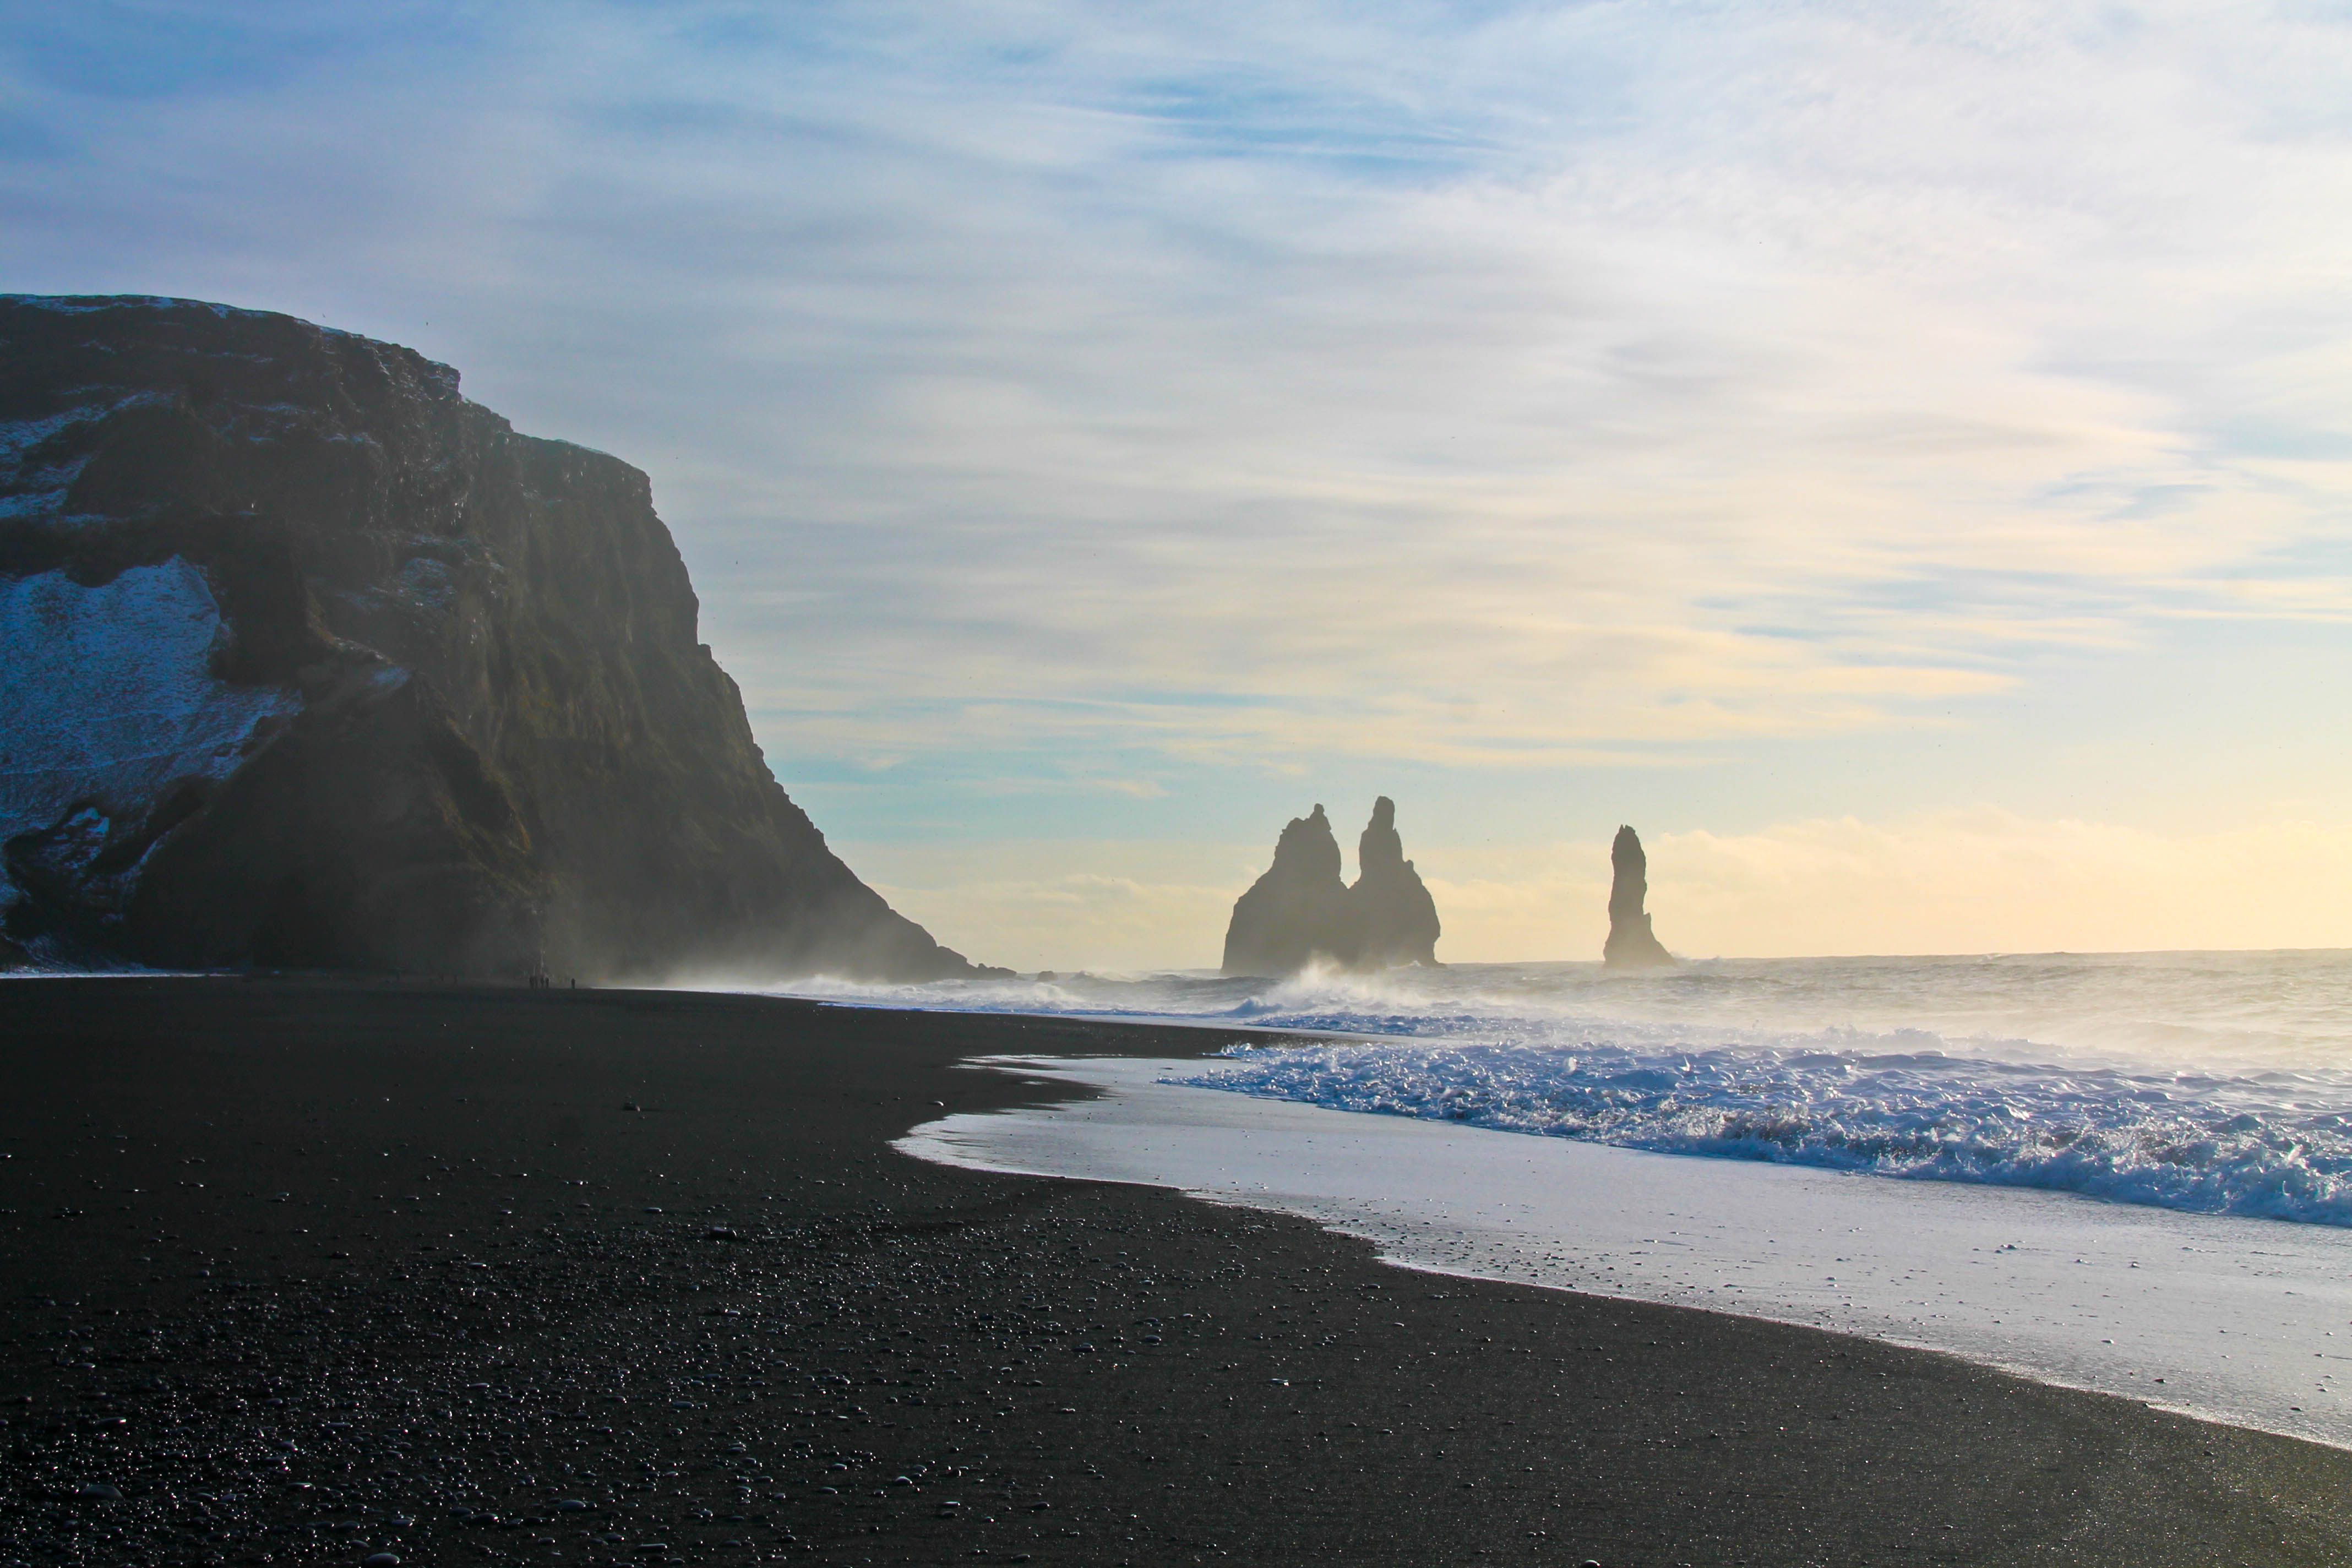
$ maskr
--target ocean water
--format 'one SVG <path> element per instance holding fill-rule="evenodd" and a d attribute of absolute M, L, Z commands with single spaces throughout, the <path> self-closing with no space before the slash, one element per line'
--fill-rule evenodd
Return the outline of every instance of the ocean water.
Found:
<path fill-rule="evenodd" d="M 812 994 L 895 1005 L 1218 1024 L 1246 1036 L 1221 1059 L 975 1059 L 971 1069 L 1083 1083 L 1098 1092 L 1082 1100 L 940 1119 L 900 1141 L 908 1154 L 982 1169 L 1169 1186 L 1209 1200 L 1295 1213 L 1370 1242 L 1399 1265 L 1793 1322 L 1940 1351 L 2036 1378 L 2352 1448 L 2352 952 L 1722 962 L 1646 976 L 1609 975 L 1596 964 L 1472 965 L 1373 976 L 1310 975 L 1277 984 L 1178 973 L 884 988 L 817 986 Z"/>
<path fill-rule="evenodd" d="M 1822 1169 L 1894 1180 L 2034 1188 L 2185 1212 L 2352 1226 L 2352 951 L 1702 962 L 1654 975 L 1612 975 L 1593 963 L 1463 965 L 1370 976 L 1313 974 L 1275 984 L 1182 973 L 872 987 L 819 983 L 796 992 L 888 1005 L 1191 1022 L 1265 1031 L 1216 1063 L 1171 1070 L 1182 1086 L 1327 1108 L 1679 1155 Z"/>

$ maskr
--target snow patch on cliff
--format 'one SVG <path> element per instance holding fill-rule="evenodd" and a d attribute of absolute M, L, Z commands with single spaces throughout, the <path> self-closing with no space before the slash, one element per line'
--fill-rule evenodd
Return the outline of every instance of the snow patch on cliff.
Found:
<path fill-rule="evenodd" d="M 205 310 L 220 319 L 243 318 L 265 321 L 272 312 L 211 302 L 163 296 L 54 296 L 17 293 L 0 293 L 0 302 L 64 315 L 87 315 L 133 308 L 165 310 L 190 308 Z"/>
<path fill-rule="evenodd" d="M 0 518 L 21 519 L 49 515 L 61 510 L 68 492 L 89 461 L 89 452 L 44 456 L 60 437 L 131 408 L 163 404 L 171 400 L 159 393 L 139 392 L 104 401 L 85 404 L 37 418 L 0 421 L 0 491 L 15 492 L 0 495 Z"/>
<path fill-rule="evenodd" d="M 0 837 L 54 824 L 78 803 L 95 802 L 111 818 L 140 815 L 173 783 L 194 777 L 220 778 L 233 770 L 258 725 L 299 708 L 299 697 L 282 688 L 232 685 L 211 673 L 210 655 L 224 628 L 219 607 L 202 572 L 182 557 L 131 569 L 99 587 L 83 586 L 59 570 L 0 582 Z"/>

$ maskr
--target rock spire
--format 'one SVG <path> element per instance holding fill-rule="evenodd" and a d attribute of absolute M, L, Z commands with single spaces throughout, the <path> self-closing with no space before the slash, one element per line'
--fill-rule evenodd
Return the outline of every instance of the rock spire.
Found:
<path fill-rule="evenodd" d="M 1646 897 L 1646 857 L 1634 828 L 1622 825 L 1612 845 L 1613 880 L 1609 904 L 1611 929 L 1604 948 L 1604 963 L 1611 968 L 1635 969 L 1670 967 L 1677 963 L 1654 936 L 1644 905 Z"/>
<path fill-rule="evenodd" d="M 1377 797 L 1370 821 L 1360 838 L 1359 879 L 1349 892 L 1360 923 L 1357 964 L 1366 969 L 1402 964 L 1436 965 L 1433 949 L 1442 929 L 1433 900 L 1411 862 L 1403 858 L 1401 838 L 1394 826 L 1394 805 L 1388 796 Z"/>
<path fill-rule="evenodd" d="M 1292 819 L 1279 836 L 1272 867 L 1236 901 L 1226 935 L 1223 968 L 1227 974 L 1276 977 L 1296 973 L 1318 962 L 1349 968 L 1370 969 L 1406 963 L 1435 964 L 1434 944 L 1442 930 L 1433 900 L 1402 850 L 1391 800 L 1381 796 L 1360 842 L 1360 878 L 1352 888 L 1340 879 L 1341 856 L 1323 805 L 1318 804 L 1307 817 Z"/>
<path fill-rule="evenodd" d="M 1317 804 L 1307 817 L 1290 819 L 1278 838 L 1272 866 L 1237 900 L 1229 924 L 1222 966 L 1225 973 L 1277 976 L 1298 973 L 1318 959 L 1341 964 L 1352 961 L 1355 948 L 1347 889 L 1340 877 L 1341 855 L 1322 805 Z"/>

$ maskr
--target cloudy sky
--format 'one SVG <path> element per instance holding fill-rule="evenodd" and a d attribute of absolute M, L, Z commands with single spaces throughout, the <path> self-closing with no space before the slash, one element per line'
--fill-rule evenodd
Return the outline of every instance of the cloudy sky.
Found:
<path fill-rule="evenodd" d="M 1213 964 L 1226 910 L 1286 817 L 1327 802 L 1349 848 L 1375 793 L 1390 793 L 1459 960 L 1593 956 L 1603 931 L 1607 838 L 1621 820 L 1644 831 L 1661 935 L 1694 954 L 2352 944 L 2352 9 L 2340 5 L 1685 4 L 716 3 L 0 0 L 0 289 L 185 295 L 280 310 L 416 346 L 525 430 L 608 448 L 649 471 L 772 766 L 855 866 L 953 946 L 1020 966 Z"/>

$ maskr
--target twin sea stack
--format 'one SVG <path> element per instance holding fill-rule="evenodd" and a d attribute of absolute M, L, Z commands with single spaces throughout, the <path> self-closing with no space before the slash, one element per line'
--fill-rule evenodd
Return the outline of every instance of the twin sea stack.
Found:
<path fill-rule="evenodd" d="M 1341 880 L 1341 854 L 1321 804 L 1306 818 L 1291 819 L 1278 839 L 1273 865 L 1236 902 L 1226 936 L 1223 969 L 1226 974 L 1276 977 L 1297 973 L 1320 962 L 1345 968 L 1375 969 L 1402 964 L 1436 965 L 1433 949 L 1442 930 L 1433 899 L 1402 851 L 1391 799 L 1380 797 L 1360 841 L 1360 879 L 1350 888 Z"/>
<path fill-rule="evenodd" d="M 738 689 L 698 638 L 698 600 L 643 473 L 606 455 L 524 435 L 459 395 L 457 373 L 404 349 L 271 314 L 173 300 L 0 297 L 0 954 L 189 967 L 279 966 L 481 974 L 539 969 L 604 978 L 709 972 L 923 979 L 976 973 L 858 880 L 774 780 L 754 742 Z"/>

